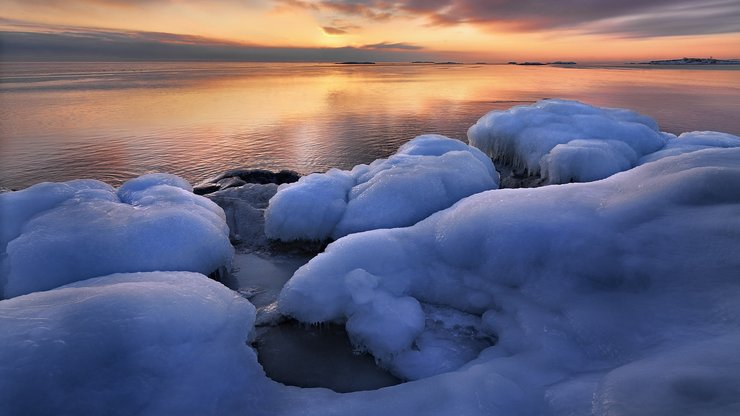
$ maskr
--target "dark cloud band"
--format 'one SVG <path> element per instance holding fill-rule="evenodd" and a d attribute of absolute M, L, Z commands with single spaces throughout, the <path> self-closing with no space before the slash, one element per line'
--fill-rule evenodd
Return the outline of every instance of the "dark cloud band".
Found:
<path fill-rule="evenodd" d="M 631 37 L 645 37 L 731 33 L 740 32 L 740 0 L 560 0 L 556 1 L 538 0 L 402 0 L 395 1 L 379 0 L 272 0 L 278 3 L 363 17 L 369 19 L 384 20 L 397 16 L 426 18 L 432 25 L 442 25 L 473 24 L 494 30 L 526 31 L 570 29 L 590 33 L 614 34 Z"/>
<path fill-rule="evenodd" d="M 235 43 L 194 36 L 152 32 L 118 31 L 62 27 L 45 27 L 30 25 L 23 26 L 27 30 L 10 30 L 0 31 L 0 60 L 153 60 L 222 60 L 245 61 L 307 61 L 324 62 L 365 60 L 382 61 L 403 61 L 427 59 L 435 54 L 423 51 L 421 47 L 400 42 L 394 43 L 382 43 L 360 47 L 322 48 L 276 47 Z M 0 23 L 9 23 L 0 18 Z"/>

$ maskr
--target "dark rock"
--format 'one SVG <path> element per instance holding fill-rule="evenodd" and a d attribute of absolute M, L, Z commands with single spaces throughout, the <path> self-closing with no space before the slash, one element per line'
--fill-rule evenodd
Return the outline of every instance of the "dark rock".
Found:
<path fill-rule="evenodd" d="M 270 199 L 277 191 L 277 184 L 256 184 L 255 183 L 224 189 L 205 196 L 210 199 L 222 208 L 226 216 L 226 221 L 230 231 L 230 239 L 234 245 L 244 249 L 253 250 L 264 250 L 269 244 L 264 232 L 264 211 L 268 204 Z"/>
<path fill-rule="evenodd" d="M 230 188 L 237 187 L 247 184 L 280 184 L 296 182 L 300 178 L 300 174 L 294 171 L 288 170 L 282 170 L 278 172 L 274 172 L 263 169 L 234 169 L 226 171 L 215 177 L 207 179 L 194 187 L 194 193 L 200 195 L 204 195 Z"/>
<path fill-rule="evenodd" d="M 208 183 L 209 184 L 201 184 L 197 185 L 193 188 L 193 192 L 198 195 L 204 195 L 215 192 L 221 189 L 220 185 Z"/>
<path fill-rule="evenodd" d="M 269 203 L 270 198 L 277 192 L 278 185 L 273 183 L 265 184 L 252 183 L 224 189 L 204 196 L 223 208 L 230 233 L 229 237 L 232 243 L 237 249 L 243 252 L 258 252 L 282 254 L 308 255 L 313 256 L 323 251 L 330 241 L 306 241 L 284 242 L 268 239 L 265 234 L 264 227 L 264 213 Z"/>
<path fill-rule="evenodd" d="M 220 187 L 221 191 L 222 190 L 229 188 L 241 186 L 247 183 L 245 181 L 238 177 L 229 177 L 221 180 L 217 183 Z"/>
<path fill-rule="evenodd" d="M 300 179 L 301 175 L 294 171 L 288 170 L 282 170 L 277 173 L 277 184 L 290 183 L 296 182 Z"/>
<path fill-rule="evenodd" d="M 538 174 L 533 175 L 526 171 L 518 170 L 500 160 L 494 160 L 495 166 L 500 176 L 500 189 L 523 188 L 532 188 L 542 186 L 545 184 L 545 180 Z"/>

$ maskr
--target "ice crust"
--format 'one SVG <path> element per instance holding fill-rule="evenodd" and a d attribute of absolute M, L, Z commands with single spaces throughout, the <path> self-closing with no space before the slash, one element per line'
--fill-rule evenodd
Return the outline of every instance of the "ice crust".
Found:
<path fill-rule="evenodd" d="M 0 285 L 6 298 L 52 288 L 76 281 L 118 272 L 159 271 L 192 271 L 206 274 L 230 265 L 233 253 L 228 237 L 229 232 L 222 209 L 208 199 L 193 194 L 189 184 L 178 176 L 163 174 L 149 174 L 126 182 L 117 190 L 106 184 L 95 180 L 78 180 L 61 183 L 42 183 L 20 191 L 0 194 L 2 265 L 0 273 Z"/>
<path fill-rule="evenodd" d="M 657 123 L 650 117 L 625 109 L 595 107 L 576 101 L 556 99 L 541 100 L 533 105 L 517 106 L 505 111 L 492 111 L 480 118 L 468 131 L 468 142 L 503 164 L 512 165 L 514 169 L 526 171 L 529 175 L 541 175 L 549 183 L 585 182 L 604 178 L 637 165 L 639 158 L 662 148 L 670 136 L 659 131 Z"/>
<path fill-rule="evenodd" d="M 274 196 L 277 191 L 278 185 L 274 184 L 258 184 L 249 183 L 236 187 L 231 187 L 209 194 L 205 196 L 222 208 L 229 228 L 229 236 L 231 241 L 238 244 L 242 247 L 260 248 L 265 247 L 268 243 L 264 230 L 264 212 L 267 207 L 269 199 Z"/>
<path fill-rule="evenodd" d="M 200 274 L 185 272 L 151 272 L 111 275 L 78 282 L 53 290 L 21 296 L 0 302 L 0 401 L 3 415 L 200 415 L 234 414 L 234 409 L 254 407 L 260 387 L 268 384 L 252 350 L 246 344 L 253 327 L 255 311 L 253 306 L 234 292 Z"/>
<path fill-rule="evenodd" d="M 665 147 L 653 153 L 644 156 L 638 161 L 642 164 L 668 157 L 705 149 L 718 148 L 732 148 L 740 147 L 740 137 L 727 133 L 708 131 L 685 132 L 677 137 L 671 137 L 668 141 Z"/>
<path fill-rule="evenodd" d="M 297 271 L 280 293 L 278 310 L 307 324 L 333 321 L 344 325 L 357 349 L 370 352 L 381 365 L 410 382 L 378 390 L 341 394 L 325 389 L 302 389 L 279 384 L 265 376 L 249 343 L 256 319 L 254 306 L 238 294 L 202 275 L 232 262 L 224 211 L 207 199 L 192 194 L 188 183 L 172 175 L 145 175 L 116 189 L 92 179 L 42 185 L 0 194 L 2 283 L 7 299 L 0 301 L 0 400 L 3 414 L 290 415 L 735 415 L 740 414 L 740 148 L 740 137 L 714 132 L 691 132 L 677 137 L 658 132 L 652 121 L 627 110 L 603 110 L 576 103 L 551 100 L 537 104 L 548 111 L 517 110 L 500 117 L 515 132 L 525 119 L 539 120 L 543 140 L 553 145 L 543 153 L 538 145 L 517 156 L 512 135 L 498 145 L 513 148 L 501 158 L 540 155 L 533 165 L 553 178 L 607 179 L 540 188 L 495 190 L 496 174 L 487 156 L 458 142 L 436 136 L 420 136 L 390 158 L 347 171 L 334 170 L 279 188 L 272 220 L 277 233 L 289 239 L 339 237 L 367 215 L 369 231 L 346 234 Z M 252 239 L 260 234 L 259 212 L 275 188 L 246 185 L 211 194 L 213 199 L 229 208 L 232 239 Z M 549 140 L 546 129 L 612 129 L 596 139 Z M 408 209 L 421 218 L 394 225 L 374 214 Z M 470 196 L 447 194 L 456 186 L 467 188 Z M 522 144 L 535 143 L 533 133 L 521 133 Z M 627 131 L 636 142 L 619 139 L 615 133 Z M 445 205 L 426 212 L 421 206 L 441 202 Z M 284 361 L 302 362 L 312 357 L 288 356 Z M 394 195 L 413 196 L 410 200 L 392 200 Z"/>
<path fill-rule="evenodd" d="M 457 311 L 455 319 L 436 312 L 434 319 L 459 330 L 461 316 L 480 320 L 475 335 L 457 344 L 459 351 L 469 346 L 470 340 L 489 335 L 499 340 L 457 371 L 419 380 L 427 389 L 425 397 L 434 397 L 445 382 L 469 393 L 450 396 L 460 414 L 675 414 L 733 414 L 740 410 L 740 365 L 736 352 L 740 346 L 740 200 L 740 149 L 707 149 L 664 158 L 596 182 L 533 189 L 497 190 L 475 194 L 411 227 L 352 234 L 335 242 L 295 273 L 278 298 L 280 311 L 305 322 L 344 321 L 353 341 L 398 375 L 410 379 L 450 370 L 466 360 L 454 348 L 439 354 L 445 343 L 429 339 L 430 328 L 429 304 Z M 474 391 L 477 402 L 467 402 Z"/>
<path fill-rule="evenodd" d="M 266 211 L 265 230 L 268 237 L 287 241 L 336 239 L 352 233 L 379 228 L 391 228 L 411 225 L 435 212 L 448 207 L 462 198 L 498 186 L 498 175 L 490 159 L 478 150 L 458 141 L 438 135 L 422 135 L 401 146 L 398 152 L 387 159 L 379 159 L 368 165 L 357 165 L 350 171 L 332 169 L 325 173 L 309 175 L 292 184 L 281 185 Z"/>

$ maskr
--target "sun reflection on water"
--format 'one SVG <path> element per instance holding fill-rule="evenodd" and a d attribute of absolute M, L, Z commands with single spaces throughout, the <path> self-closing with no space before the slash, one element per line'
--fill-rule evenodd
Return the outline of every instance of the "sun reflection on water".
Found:
<path fill-rule="evenodd" d="M 41 181 L 58 181 L 81 177 L 101 178 L 115 184 L 148 171 L 168 171 L 194 182 L 234 166 L 297 170 L 303 173 L 326 170 L 331 167 L 346 168 L 391 154 L 400 144 L 422 133 L 438 133 L 465 140 L 465 130 L 486 112 L 549 97 L 580 99 L 593 104 L 632 108 L 656 118 L 664 130 L 675 132 L 702 129 L 722 130 L 738 134 L 740 125 L 734 114 L 738 114 L 739 71 L 522 67 L 502 65 L 382 65 L 350 66 L 318 64 L 116 63 L 84 63 L 59 66 L 4 64 L 0 78 L 1 186 L 20 188 Z"/>

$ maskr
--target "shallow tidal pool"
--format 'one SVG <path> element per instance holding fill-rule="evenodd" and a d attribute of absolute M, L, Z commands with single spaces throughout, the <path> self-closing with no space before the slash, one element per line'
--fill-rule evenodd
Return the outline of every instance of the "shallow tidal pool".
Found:
<path fill-rule="evenodd" d="M 398 384 L 402 381 L 376 365 L 372 356 L 354 350 L 343 326 L 336 324 L 306 325 L 279 316 L 276 303 L 280 291 L 296 270 L 309 260 L 309 256 L 289 255 L 270 255 L 259 253 L 244 253 L 235 255 L 232 279 L 229 285 L 251 301 L 257 309 L 257 325 L 252 345 L 257 350 L 259 361 L 269 378 L 284 384 L 302 387 L 324 387 L 339 392 L 371 390 Z"/>

